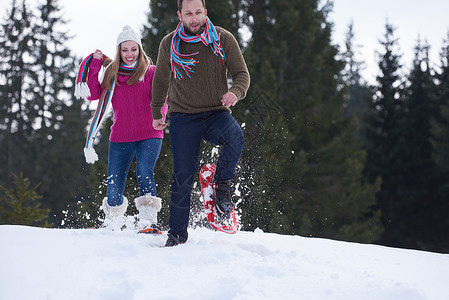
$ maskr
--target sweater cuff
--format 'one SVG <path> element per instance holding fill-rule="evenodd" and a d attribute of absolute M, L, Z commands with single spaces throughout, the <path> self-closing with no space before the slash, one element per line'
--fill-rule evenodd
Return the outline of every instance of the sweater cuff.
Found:
<path fill-rule="evenodd" d="M 102 65 L 102 61 L 100 60 L 101 59 L 93 58 L 89 66 L 89 68 L 95 69 L 96 70 L 100 70 Z"/>
<path fill-rule="evenodd" d="M 245 96 L 245 92 L 241 89 L 237 87 L 234 86 L 230 88 L 229 91 L 235 94 L 239 100 L 243 99 Z"/>
<path fill-rule="evenodd" d="M 153 107 L 152 105 L 151 109 L 152 115 L 153 120 L 162 119 L 163 117 L 163 116 L 161 112 L 162 107 Z"/>

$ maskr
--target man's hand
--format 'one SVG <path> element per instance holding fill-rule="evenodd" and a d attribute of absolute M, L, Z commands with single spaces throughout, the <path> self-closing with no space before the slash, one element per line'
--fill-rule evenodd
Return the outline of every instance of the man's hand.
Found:
<path fill-rule="evenodd" d="M 236 106 L 234 105 L 238 102 L 238 98 L 237 97 L 234 93 L 230 92 L 226 92 L 228 93 L 224 94 L 221 101 L 223 106 L 229 108 L 232 106 Z"/>
<path fill-rule="evenodd" d="M 159 130 L 164 130 L 167 125 L 162 118 L 161 119 L 157 119 L 153 120 L 153 125 L 154 129 Z"/>

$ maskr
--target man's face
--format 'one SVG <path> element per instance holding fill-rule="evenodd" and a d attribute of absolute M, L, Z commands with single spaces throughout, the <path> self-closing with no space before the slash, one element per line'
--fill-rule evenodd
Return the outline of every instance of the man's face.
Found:
<path fill-rule="evenodd" d="M 178 11 L 178 16 L 188 34 L 193 35 L 200 34 L 203 30 L 206 22 L 207 10 L 204 8 L 201 0 L 184 0 L 182 6 L 181 12 Z"/>

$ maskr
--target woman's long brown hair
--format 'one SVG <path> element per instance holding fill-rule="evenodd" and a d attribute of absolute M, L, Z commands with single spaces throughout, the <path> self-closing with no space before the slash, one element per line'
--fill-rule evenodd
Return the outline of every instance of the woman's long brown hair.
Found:
<path fill-rule="evenodd" d="M 140 78 L 143 78 L 147 70 L 148 66 L 153 64 L 152 60 L 145 53 L 139 44 L 139 55 L 137 61 L 137 67 L 132 76 L 125 82 L 129 85 L 137 84 L 140 80 Z M 116 57 L 107 68 L 104 74 L 104 78 L 102 83 L 102 87 L 110 91 L 112 87 L 112 78 L 117 84 L 117 76 L 120 64 L 124 62 L 121 61 L 121 43 L 117 49 Z"/>

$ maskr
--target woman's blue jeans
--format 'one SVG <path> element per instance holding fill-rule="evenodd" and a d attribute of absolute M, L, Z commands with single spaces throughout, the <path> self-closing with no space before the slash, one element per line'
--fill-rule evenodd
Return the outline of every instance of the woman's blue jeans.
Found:
<path fill-rule="evenodd" d="M 243 132 L 239 124 L 228 111 L 221 110 L 193 114 L 177 113 L 170 114 L 170 136 L 171 146 L 174 162 L 174 171 L 171 191 L 170 214 L 169 219 L 170 233 L 179 235 L 187 238 L 187 230 L 189 219 L 191 194 L 193 181 L 198 171 L 198 163 L 201 141 L 204 140 L 213 144 L 222 146 L 221 150 L 217 163 L 215 178 L 218 182 L 231 179 L 235 177 L 235 169 L 242 153 L 244 142 L 244 137 Z"/>
<path fill-rule="evenodd" d="M 117 206 L 123 204 L 123 194 L 126 184 L 127 174 L 135 154 L 136 156 L 136 173 L 139 189 L 140 197 L 146 194 L 150 194 L 156 197 L 156 186 L 154 178 L 154 168 L 160 153 L 162 144 L 162 139 L 158 138 L 151 138 L 146 140 L 131 142 L 109 142 L 108 167 L 107 202 L 111 206 Z"/>

